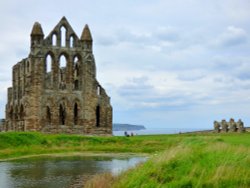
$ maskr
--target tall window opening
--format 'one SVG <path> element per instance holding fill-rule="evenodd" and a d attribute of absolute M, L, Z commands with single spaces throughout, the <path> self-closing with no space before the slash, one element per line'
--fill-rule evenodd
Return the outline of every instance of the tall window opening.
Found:
<path fill-rule="evenodd" d="M 19 117 L 20 115 L 20 120 L 24 120 L 24 110 L 23 105 L 21 105 L 20 110 Z"/>
<path fill-rule="evenodd" d="M 74 46 L 74 37 L 72 36 L 70 36 L 70 48 L 73 48 Z"/>
<path fill-rule="evenodd" d="M 66 57 L 63 55 L 61 55 L 60 58 L 59 62 L 60 60 L 60 69 L 66 68 L 67 62 Z"/>
<path fill-rule="evenodd" d="M 78 57 L 75 57 L 74 60 L 74 77 L 78 77 L 79 75 L 79 61 Z"/>
<path fill-rule="evenodd" d="M 73 70 L 74 76 L 73 74 L 74 82 L 74 88 L 75 90 L 79 90 L 79 61 L 78 57 L 75 57 L 73 63 Z"/>
<path fill-rule="evenodd" d="M 59 117 L 60 123 L 61 125 L 65 125 L 66 116 L 66 112 L 65 107 L 61 104 L 60 103 L 59 112 Z"/>
<path fill-rule="evenodd" d="M 67 64 L 66 57 L 63 55 L 60 56 L 59 67 L 59 84 L 60 82 L 59 88 L 61 89 L 65 89 L 66 87 L 66 68 Z"/>
<path fill-rule="evenodd" d="M 60 30 L 61 30 L 61 47 L 65 47 L 66 45 L 66 29 L 63 25 Z"/>
<path fill-rule="evenodd" d="M 48 54 L 46 58 L 45 67 L 45 74 L 46 72 L 45 77 L 45 88 L 47 89 L 51 89 L 52 87 L 52 62 L 53 64 L 52 58 L 50 54 Z"/>
<path fill-rule="evenodd" d="M 15 109 L 15 113 L 14 114 L 15 120 L 18 120 L 18 107 L 16 105 Z"/>
<path fill-rule="evenodd" d="M 99 104 L 96 108 L 96 127 L 100 127 L 100 107 Z"/>
<path fill-rule="evenodd" d="M 13 119 L 13 108 L 12 107 L 10 108 L 9 117 L 11 119 Z"/>
<path fill-rule="evenodd" d="M 74 124 L 77 125 L 78 123 L 78 107 L 77 103 L 75 103 L 74 108 Z"/>
<path fill-rule="evenodd" d="M 49 107 L 47 105 L 46 114 L 46 119 L 48 124 L 51 124 L 51 111 Z"/>
<path fill-rule="evenodd" d="M 52 46 L 57 46 L 57 36 L 58 35 L 54 34 L 52 36 Z"/>
<path fill-rule="evenodd" d="M 52 59 L 51 55 L 48 55 L 46 58 L 46 73 L 48 73 L 52 71 Z"/>
<path fill-rule="evenodd" d="M 101 90 L 99 85 L 98 87 L 97 85 L 97 95 L 99 96 L 101 92 L 100 90 Z"/>
<path fill-rule="evenodd" d="M 30 64 L 28 60 L 27 62 L 26 71 L 29 72 L 30 68 Z"/>
<path fill-rule="evenodd" d="M 79 82 L 80 81 L 76 80 L 74 82 L 74 88 L 75 90 L 79 90 Z"/>

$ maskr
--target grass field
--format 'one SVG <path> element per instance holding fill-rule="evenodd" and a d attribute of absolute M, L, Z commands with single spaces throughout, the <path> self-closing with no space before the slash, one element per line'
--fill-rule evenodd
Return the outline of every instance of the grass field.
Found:
<path fill-rule="evenodd" d="M 128 153 L 144 153 L 148 154 L 158 152 L 163 150 L 173 145 L 177 145 L 181 139 L 173 136 L 148 136 L 124 137 L 100 137 L 90 136 L 68 135 L 61 134 L 55 135 L 48 135 L 39 133 L 25 132 L 10 132 L 6 133 L 0 133 L 0 160 L 4 159 L 20 157 L 30 155 L 60 153 L 83 152 L 87 152 Z"/>
<path fill-rule="evenodd" d="M 129 187 L 133 188 L 138 187 L 223 187 L 250 187 L 250 133 L 240 134 L 236 133 L 220 134 L 191 134 L 169 135 L 136 136 L 134 137 L 99 137 L 68 135 L 47 135 L 39 133 L 0 133 L 0 159 L 4 159 L 24 156 L 29 155 L 59 153 L 85 152 L 130 153 L 146 153 L 150 156 L 148 161 L 139 165 L 135 168 L 123 173 L 117 177 L 107 174 L 99 175 L 95 177 L 87 183 L 86 187 L 116 187 L 118 188 Z"/>

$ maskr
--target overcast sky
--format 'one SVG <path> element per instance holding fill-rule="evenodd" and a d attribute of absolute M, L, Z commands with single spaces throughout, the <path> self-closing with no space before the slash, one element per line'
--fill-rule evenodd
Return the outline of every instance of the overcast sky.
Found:
<path fill-rule="evenodd" d="M 103 1 L 99 0 L 73 0 L 69 1 L 55 0 L 51 1 L 47 0 L 40 1 L 28 0 L 0 0 L 0 7 L 0 93 L 0 118 L 4 117 L 7 92 L 7 88 L 11 86 L 12 75 L 12 66 L 29 55 L 30 33 L 35 20 L 41 23 L 46 37 L 64 15 L 67 19 L 79 37 L 85 24 L 89 25 L 94 41 L 94 52 L 97 68 L 97 78 L 110 96 L 113 109 L 113 122 L 141 124 L 149 127 L 184 128 L 213 128 L 213 120 L 219 120 L 233 118 L 237 121 L 240 117 L 249 127 L 250 121 L 250 45 L 249 37 L 250 31 L 250 0 L 244 0 L 119 0 L 109 0 Z"/>

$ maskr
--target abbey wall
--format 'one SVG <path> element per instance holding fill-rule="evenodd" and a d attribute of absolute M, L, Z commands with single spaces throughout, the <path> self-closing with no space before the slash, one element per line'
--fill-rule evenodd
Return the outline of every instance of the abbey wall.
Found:
<path fill-rule="evenodd" d="M 93 53 L 92 52 L 92 37 L 87 24 L 84 28 L 80 39 L 75 33 L 65 17 L 64 16 L 47 37 L 45 38 L 40 24 L 36 22 L 33 27 L 31 34 L 30 55 L 13 66 L 12 78 L 12 87 L 8 88 L 8 101 L 6 107 L 6 116 L 4 129 L 7 131 L 39 131 L 49 133 L 69 133 L 99 135 L 112 135 L 112 107 L 110 103 L 110 98 L 100 84 L 96 79 L 96 67 Z"/>

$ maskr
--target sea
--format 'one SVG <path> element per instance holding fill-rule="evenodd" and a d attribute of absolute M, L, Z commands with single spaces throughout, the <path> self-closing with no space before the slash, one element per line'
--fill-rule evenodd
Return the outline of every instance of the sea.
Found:
<path fill-rule="evenodd" d="M 143 130 L 126 131 L 129 135 L 133 134 L 134 135 L 152 135 L 169 134 L 178 134 L 191 132 L 200 131 L 204 131 L 209 129 L 199 129 L 177 128 L 147 128 Z M 124 136 L 125 131 L 113 131 L 113 135 L 116 136 Z"/>

